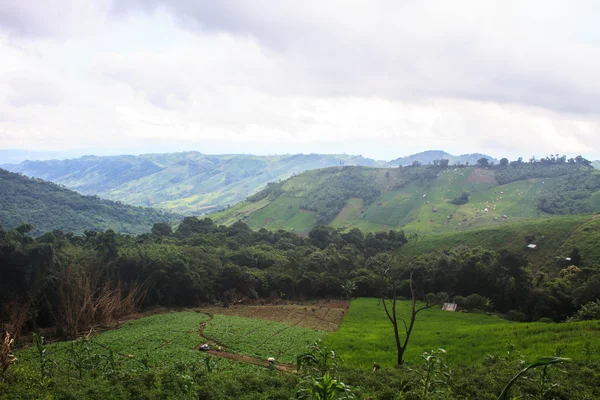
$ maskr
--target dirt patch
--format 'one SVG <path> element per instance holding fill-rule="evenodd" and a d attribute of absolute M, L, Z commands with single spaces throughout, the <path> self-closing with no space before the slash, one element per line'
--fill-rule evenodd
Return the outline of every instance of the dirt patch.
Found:
<path fill-rule="evenodd" d="M 475 168 L 471 173 L 468 178 L 468 183 L 475 184 L 482 183 L 497 184 L 493 171 L 485 169 Z"/>
<path fill-rule="evenodd" d="M 220 307 L 205 307 L 200 309 L 200 311 L 208 314 L 214 314 L 233 315 L 243 317 L 268 320 L 285 323 L 315 330 L 320 330 L 329 332 L 336 331 L 342 322 L 348 307 L 348 302 L 341 300 L 331 300 L 330 302 L 322 301 L 288 304 L 264 305 L 237 305 L 226 308 Z"/>

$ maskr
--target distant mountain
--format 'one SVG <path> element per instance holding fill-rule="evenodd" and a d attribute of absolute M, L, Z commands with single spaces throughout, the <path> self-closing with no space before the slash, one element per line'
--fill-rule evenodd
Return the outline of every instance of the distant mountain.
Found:
<path fill-rule="evenodd" d="M 486 158 L 491 162 L 496 162 L 499 161 L 487 155 L 477 153 L 455 156 L 443 151 L 437 150 L 431 150 L 404 157 L 398 158 L 387 163 L 387 166 L 406 166 L 411 165 L 416 161 L 422 164 L 429 164 L 436 160 L 447 159 L 451 165 L 456 164 L 462 164 L 475 165 L 479 159 Z"/>
<path fill-rule="evenodd" d="M 0 166 L 4 164 L 14 164 L 29 160 L 42 160 L 59 159 L 72 158 L 77 156 L 79 152 L 71 151 L 37 151 L 18 149 L 0 149 Z"/>
<path fill-rule="evenodd" d="M 0 169 L 0 225 L 7 228 L 12 228 L 24 222 L 32 224 L 36 229 L 37 233 L 58 229 L 77 233 L 81 233 L 86 230 L 100 230 L 112 229 L 118 232 L 136 234 L 150 231 L 154 223 L 161 222 L 169 222 L 181 219 L 178 215 L 163 212 L 149 208 L 137 207 L 102 199 L 95 196 L 84 196 L 56 184 L 26 177 L 15 173 Z"/>
<path fill-rule="evenodd" d="M 600 212 L 600 173 L 589 169 L 582 164 L 560 164 L 525 163 L 485 169 L 475 167 L 445 168 L 431 165 L 394 168 L 334 167 L 306 172 L 279 183 L 273 184 L 239 204 L 224 211 L 209 215 L 215 223 L 229 225 L 241 219 L 253 229 L 266 228 L 272 230 L 282 229 L 305 233 L 317 224 L 324 224 L 345 230 L 356 228 L 366 231 L 377 231 L 401 228 L 408 232 L 416 232 L 420 234 L 461 231 L 556 215 Z"/>
<path fill-rule="evenodd" d="M 71 160 L 26 161 L 16 165 L 4 165 L 7 170 L 58 183 L 84 194 L 90 194 L 139 206 L 152 206 L 189 214 L 200 214 L 238 202 L 261 189 L 269 182 L 278 181 L 308 170 L 332 166 L 347 165 L 377 166 L 383 163 L 360 156 L 305 154 L 265 156 L 241 155 L 206 155 L 196 152 L 152 154 L 137 156 L 111 156 L 105 157 L 87 156 Z"/>
<path fill-rule="evenodd" d="M 121 201 L 128 204 L 163 208 L 186 214 L 201 214 L 217 210 L 244 200 L 264 187 L 270 182 L 276 182 L 306 171 L 333 166 L 352 165 L 374 167 L 408 165 L 415 161 L 427 164 L 437 159 L 446 158 L 453 163 L 457 162 L 475 164 L 477 159 L 485 156 L 480 154 L 455 156 L 439 151 L 430 151 L 388 162 L 378 161 L 354 155 L 306 154 L 265 156 L 242 155 L 207 155 L 196 152 L 149 154 L 138 156 L 86 156 L 74 159 L 42 161 L 26 161 L 19 164 L 0 166 L 14 172 L 58 183 L 84 194 L 94 194 L 104 198 Z"/>
<path fill-rule="evenodd" d="M 597 160 L 592 162 L 592 166 L 597 169 L 600 169 L 600 160 Z"/>

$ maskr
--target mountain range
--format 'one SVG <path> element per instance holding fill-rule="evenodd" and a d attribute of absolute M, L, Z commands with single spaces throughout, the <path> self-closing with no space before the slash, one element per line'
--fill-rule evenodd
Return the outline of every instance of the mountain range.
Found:
<path fill-rule="evenodd" d="M 354 155 L 308 154 L 261 156 L 247 155 L 208 155 L 197 152 L 114 156 L 88 156 L 63 160 L 25 161 L 18 164 L 6 164 L 0 166 L 11 171 L 57 183 L 83 194 L 93 195 L 133 205 L 160 208 L 183 214 L 199 215 L 218 210 L 244 200 L 271 182 L 277 182 L 306 171 L 334 166 L 344 166 L 393 167 L 409 165 L 416 161 L 425 165 L 439 159 L 448 159 L 451 164 L 475 164 L 477 159 L 484 157 L 494 161 L 491 157 L 480 154 L 469 154 L 454 156 L 442 151 L 429 151 L 389 161 L 379 161 Z"/>

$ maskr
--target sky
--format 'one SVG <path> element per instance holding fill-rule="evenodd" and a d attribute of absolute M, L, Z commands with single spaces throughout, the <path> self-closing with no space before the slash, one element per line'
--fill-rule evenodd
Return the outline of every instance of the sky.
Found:
<path fill-rule="evenodd" d="M 316 1 L 174 0 L 19 0 L 0 0 L 0 148 L 98 155 L 196 150 L 205 153 L 283 154 L 288 153 L 346 153 L 384 160 L 432 149 L 458 154 L 474 152 L 509 158 L 564 154 L 600 160 L 600 7 L 599 1 L 425 0 Z"/>

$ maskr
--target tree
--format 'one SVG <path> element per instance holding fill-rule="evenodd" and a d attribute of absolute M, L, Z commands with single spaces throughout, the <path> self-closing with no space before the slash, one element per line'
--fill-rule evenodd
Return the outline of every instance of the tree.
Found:
<path fill-rule="evenodd" d="M 381 302 L 388 318 L 393 327 L 397 352 L 397 365 L 402 365 L 404 361 L 403 357 L 409 342 L 416 320 L 418 314 L 422 311 L 430 308 L 445 301 L 447 296 L 437 297 L 431 302 L 427 299 L 426 303 L 422 306 L 417 306 L 417 292 L 416 283 L 413 278 L 414 271 L 410 272 L 408 282 L 411 298 L 410 320 L 407 325 L 406 320 L 398 316 L 397 304 L 398 302 L 398 293 L 401 283 L 400 279 L 402 272 L 394 278 L 394 274 L 390 269 L 393 255 L 388 268 L 382 269 L 381 275 L 386 286 L 381 293 Z M 403 323 L 404 332 L 402 338 L 400 334 L 399 321 Z"/>
<path fill-rule="evenodd" d="M 489 160 L 486 158 L 484 157 L 477 160 L 477 165 L 480 167 L 485 168 L 489 167 Z"/>
<path fill-rule="evenodd" d="M 173 232 L 171 227 L 168 223 L 162 222 L 158 223 L 155 223 L 153 226 L 151 231 L 153 235 L 158 236 L 170 236 Z"/>
<path fill-rule="evenodd" d="M 508 166 L 509 162 L 510 161 L 506 158 L 502 158 L 500 161 L 500 166 L 503 167 L 504 167 Z"/>

